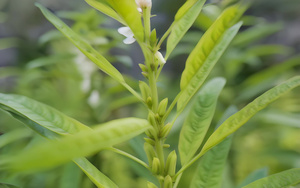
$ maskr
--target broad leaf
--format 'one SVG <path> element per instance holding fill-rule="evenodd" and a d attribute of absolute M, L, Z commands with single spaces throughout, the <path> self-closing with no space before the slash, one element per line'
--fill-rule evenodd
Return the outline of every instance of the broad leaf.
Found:
<path fill-rule="evenodd" d="M 232 140 L 232 137 L 228 137 L 222 142 L 213 148 L 209 151 L 203 156 L 195 173 L 195 175 L 191 183 L 190 188 L 220 188 L 220 186 L 222 182 L 223 171 L 225 166 Z"/>
<path fill-rule="evenodd" d="M 77 133 L 86 130 L 90 130 L 90 128 L 71 118 L 54 109 L 53 108 L 23 96 L 15 95 L 0 94 L 0 108 L 7 111 L 14 117 L 22 122 L 29 127 L 43 136 L 49 139 L 57 139 L 61 135 L 65 135 Z M 85 158 L 77 158 L 74 162 L 78 165 L 91 180 L 93 183 L 99 187 L 105 187 L 107 185 L 112 185 L 108 187 L 116 187 L 112 181 L 103 174 Z M 12 133 L 8 133 L 10 137 L 2 136 L 6 143 L 15 137 L 11 137 L 13 132 Z M 24 132 L 22 136 L 23 136 L 27 133 Z M 5 144 L 5 142 L 1 142 L 1 144 Z M 19 132 L 14 134 L 20 134 Z"/>
<path fill-rule="evenodd" d="M 109 5 L 101 0 L 85 0 L 88 4 L 101 12 L 113 18 L 121 23 L 125 24 L 124 23 L 124 22 L 120 17 Z"/>
<path fill-rule="evenodd" d="M 190 186 L 192 188 L 196 187 L 203 188 L 219 188 L 222 182 L 223 174 L 224 169 L 226 164 L 226 160 L 229 152 L 232 140 L 232 137 L 229 137 L 215 147 L 208 151 L 203 157 L 197 167 L 196 172 L 193 179 L 192 180 Z M 223 123 L 226 119 L 237 111 L 236 107 L 232 106 L 227 109 L 217 125 L 218 126 Z"/>
<path fill-rule="evenodd" d="M 34 128 L 40 126 L 46 128 L 46 130 L 62 135 L 66 135 L 76 133 L 80 131 L 89 130 L 90 128 L 81 123 L 74 119 L 67 116 L 53 108 L 49 106 L 36 101 L 24 96 L 17 95 L 11 94 L 0 94 L 0 108 L 12 114 L 16 118 L 28 125 L 33 129 L 43 135 L 45 135 L 42 128 Z"/>
<path fill-rule="evenodd" d="M 87 156 L 91 155 L 101 150 L 119 143 L 123 142 L 136 136 L 142 133 L 147 130 L 150 126 L 148 121 L 142 119 L 134 118 L 127 118 L 123 119 L 115 120 L 95 127 L 93 130 L 83 131 L 76 134 L 64 137 L 58 140 L 55 140 L 50 142 L 42 143 L 25 151 L 21 153 L 17 156 L 10 156 L 2 160 L 8 161 L 7 166 L 14 170 L 36 170 L 55 166 L 76 158 L 78 157 Z"/>
<path fill-rule="evenodd" d="M 195 2 L 193 6 L 189 8 L 189 10 L 185 12 L 185 14 L 178 19 L 173 22 L 171 28 L 172 26 L 172 29 L 169 37 L 168 38 L 167 43 L 166 56 L 165 58 L 167 59 L 171 53 L 185 34 L 192 25 L 198 16 L 201 11 L 204 4 L 206 0 L 197 0 L 199 1 Z M 183 7 L 187 4 L 191 3 L 191 1 L 187 1 L 183 6 Z M 179 13 L 180 11 L 182 9 L 179 9 Z"/>
<path fill-rule="evenodd" d="M 240 188 L 253 182 L 259 179 L 267 177 L 268 173 L 268 168 L 261 168 L 263 169 L 259 169 L 253 172 L 249 175 L 247 177 L 241 184 L 242 185 L 237 186 L 237 188 Z"/>
<path fill-rule="evenodd" d="M 186 64 L 186 66 L 182 74 L 180 86 L 181 90 L 180 96 L 178 100 L 177 109 L 179 111 L 183 110 L 183 109 L 192 97 L 199 89 L 204 82 L 206 78 L 231 41 L 237 33 L 242 24 L 241 22 L 235 25 L 234 25 L 244 11 L 244 8 L 236 5 L 229 8 L 224 11 L 224 12 L 214 23 L 202 37 L 188 58 Z"/>
<path fill-rule="evenodd" d="M 260 179 L 254 182 L 243 187 L 244 188 L 253 188 L 257 187 L 272 188 L 281 188 L 299 184 L 300 182 L 300 168 L 294 168 L 296 169 L 292 169 L 288 170 L 272 175 L 265 178 Z"/>
<path fill-rule="evenodd" d="M 183 126 L 180 133 L 178 149 L 180 154 L 181 164 L 184 164 L 190 160 L 194 155 L 201 145 L 210 125 L 214 114 L 217 102 L 218 97 L 225 84 L 225 79 L 221 78 L 215 78 L 206 84 L 203 88 L 199 93 L 192 108 L 189 113 Z"/>
<path fill-rule="evenodd" d="M 60 31 L 81 51 L 84 54 L 92 61 L 104 72 L 109 75 L 116 80 L 121 83 L 124 83 L 124 79 L 120 72 L 113 66 L 101 55 L 90 45 L 83 39 L 78 35 L 69 27 L 57 17 L 40 4 L 36 3 L 36 6 L 40 8 L 45 17 Z"/>
<path fill-rule="evenodd" d="M 294 88 L 298 86 L 300 86 L 300 76 L 296 76 L 281 84 L 269 90 L 257 98 L 246 106 L 241 110 L 227 119 L 217 130 L 213 133 L 205 144 L 200 154 L 201 155 L 219 143 L 242 126 L 243 125 L 252 117 L 258 112 L 263 109 L 272 102 L 276 100 L 280 97 L 288 92 Z"/>

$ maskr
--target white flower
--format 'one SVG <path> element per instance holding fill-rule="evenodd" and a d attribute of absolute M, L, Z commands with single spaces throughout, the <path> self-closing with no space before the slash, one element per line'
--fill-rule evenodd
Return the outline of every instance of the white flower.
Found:
<path fill-rule="evenodd" d="M 145 8 L 153 6 L 152 5 L 152 1 L 150 0 L 135 0 L 136 3 L 139 8 L 141 9 Z"/>
<path fill-rule="evenodd" d="M 165 64 L 166 62 L 166 61 L 163 56 L 158 50 L 155 54 L 155 56 L 158 60 L 160 64 Z"/>
<path fill-rule="evenodd" d="M 100 95 L 98 91 L 97 90 L 93 90 L 88 99 L 88 103 L 91 107 L 96 108 L 100 103 Z"/>
<path fill-rule="evenodd" d="M 128 37 L 122 41 L 125 43 L 126 44 L 131 44 L 135 42 L 136 40 L 134 37 L 134 35 L 130 28 L 128 27 L 122 27 L 118 29 L 118 32 L 126 37 Z"/>

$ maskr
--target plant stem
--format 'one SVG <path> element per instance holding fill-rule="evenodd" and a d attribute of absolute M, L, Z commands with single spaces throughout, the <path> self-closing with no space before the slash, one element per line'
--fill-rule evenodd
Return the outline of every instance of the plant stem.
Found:
<path fill-rule="evenodd" d="M 148 169 L 149 167 L 147 164 L 134 156 L 133 156 L 130 154 L 121 150 L 111 147 L 112 148 L 106 148 L 109 150 L 124 156 L 133 160 L 143 166 Z"/>
<path fill-rule="evenodd" d="M 173 27 L 173 23 L 164 34 L 160 40 L 157 46 L 155 51 L 159 50 L 161 45 L 162 45 L 163 41 L 167 38 L 171 31 Z"/>
<path fill-rule="evenodd" d="M 147 7 L 143 9 L 143 15 L 144 25 L 145 35 L 145 39 L 146 43 L 149 43 L 149 41 L 151 30 L 150 18 L 151 16 L 151 7 Z"/>
<path fill-rule="evenodd" d="M 155 114 L 156 113 L 158 104 L 158 95 L 156 81 L 156 77 L 154 72 L 153 71 L 149 71 L 149 83 L 151 91 L 152 97 L 152 103 L 153 101 L 152 110 Z"/>

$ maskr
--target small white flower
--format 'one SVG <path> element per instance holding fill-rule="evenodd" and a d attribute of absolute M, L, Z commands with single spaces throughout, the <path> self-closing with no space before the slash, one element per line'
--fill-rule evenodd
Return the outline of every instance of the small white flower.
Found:
<path fill-rule="evenodd" d="M 88 103 L 91 107 L 96 108 L 100 103 L 100 95 L 98 91 L 97 90 L 93 90 L 88 99 Z"/>
<path fill-rule="evenodd" d="M 144 8 L 151 7 L 152 5 L 152 1 L 150 0 L 135 0 L 136 3 L 139 8 L 143 9 Z"/>
<path fill-rule="evenodd" d="M 126 44 L 131 44 L 135 42 L 136 40 L 134 37 L 134 35 L 130 28 L 128 27 L 122 27 L 118 29 L 118 32 L 126 37 L 127 38 L 122 41 Z"/>
<path fill-rule="evenodd" d="M 166 62 L 166 61 L 163 56 L 158 50 L 155 54 L 155 56 L 158 60 L 160 64 L 165 64 Z"/>

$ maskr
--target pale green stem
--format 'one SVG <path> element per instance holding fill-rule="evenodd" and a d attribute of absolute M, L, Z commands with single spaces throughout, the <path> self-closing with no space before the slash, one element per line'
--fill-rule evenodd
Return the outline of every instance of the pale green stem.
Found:
<path fill-rule="evenodd" d="M 159 68 L 156 75 L 156 82 L 163 68 L 164 64 L 160 64 Z"/>
<path fill-rule="evenodd" d="M 176 179 L 175 184 L 174 182 L 173 188 L 177 188 L 178 185 L 182 175 L 181 173 Z"/>
<path fill-rule="evenodd" d="M 145 103 L 141 96 L 131 87 L 126 83 L 125 82 L 121 83 L 130 93 L 131 93 L 140 101 L 144 104 L 145 104 Z"/>
<path fill-rule="evenodd" d="M 163 123 L 165 121 L 171 112 L 172 110 L 175 106 L 181 94 L 181 91 L 175 98 L 172 102 L 168 109 L 167 110 L 163 118 L 162 119 Z M 177 115 L 175 119 L 178 117 Z"/>
<path fill-rule="evenodd" d="M 152 94 L 152 103 L 153 103 L 152 107 L 152 111 L 155 113 L 156 113 L 158 104 L 158 95 L 156 81 L 156 77 L 154 72 L 150 71 L 149 72 L 149 83 Z"/>
<path fill-rule="evenodd" d="M 171 31 L 173 27 L 173 23 L 169 28 L 164 34 L 160 40 L 157 46 L 155 51 L 157 51 L 161 48 L 160 47 L 165 39 L 166 39 L 171 32 Z"/>
<path fill-rule="evenodd" d="M 146 163 L 139 159 L 134 156 L 133 156 L 130 154 L 121 150 L 117 149 L 112 147 L 113 148 L 107 148 L 107 150 L 109 150 L 124 156 L 133 160 L 143 166 L 148 169 L 149 167 Z"/>
<path fill-rule="evenodd" d="M 144 23 L 145 35 L 145 39 L 146 43 L 149 43 L 149 41 L 151 30 L 150 18 L 151 16 L 151 7 L 147 7 L 143 9 L 143 17 Z"/>

